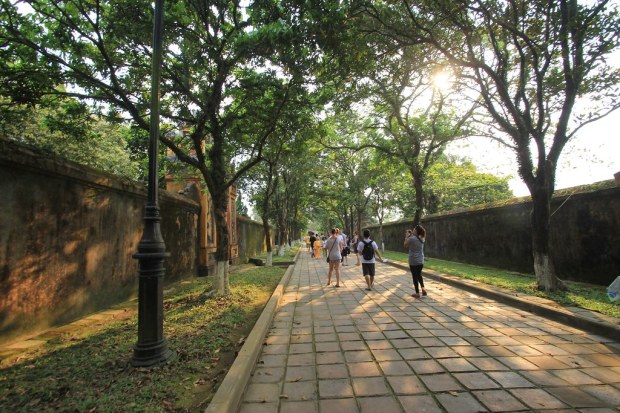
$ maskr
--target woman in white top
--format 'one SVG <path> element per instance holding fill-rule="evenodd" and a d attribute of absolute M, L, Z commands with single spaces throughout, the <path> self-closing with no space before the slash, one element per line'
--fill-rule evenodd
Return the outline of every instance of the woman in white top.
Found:
<path fill-rule="evenodd" d="M 328 272 L 328 279 L 327 286 L 331 285 L 332 272 L 335 270 L 336 276 L 336 283 L 335 287 L 340 287 L 340 264 L 342 257 L 341 252 L 344 246 L 340 239 L 337 235 L 337 231 L 334 227 L 331 231 L 331 236 L 326 240 L 325 247 L 328 252 L 329 267 Z"/>

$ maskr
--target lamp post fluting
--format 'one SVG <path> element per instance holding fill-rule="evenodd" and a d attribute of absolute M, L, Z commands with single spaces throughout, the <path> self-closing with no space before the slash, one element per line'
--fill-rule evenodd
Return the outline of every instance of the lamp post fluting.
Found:
<path fill-rule="evenodd" d="M 174 353 L 169 349 L 163 334 L 163 280 L 165 272 L 164 261 L 169 255 L 165 249 L 165 245 L 160 228 L 161 217 L 158 202 L 158 145 L 159 141 L 160 103 L 159 99 L 162 56 L 163 0 L 156 0 L 154 14 L 151 101 L 148 194 L 144 217 L 144 232 L 138 245 L 137 252 L 134 256 L 139 262 L 138 340 L 134 347 L 131 363 L 137 367 L 152 367 L 166 362 Z"/>

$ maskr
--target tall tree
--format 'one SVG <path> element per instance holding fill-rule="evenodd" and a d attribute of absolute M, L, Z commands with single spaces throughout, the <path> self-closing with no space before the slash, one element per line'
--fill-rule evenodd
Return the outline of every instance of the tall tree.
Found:
<path fill-rule="evenodd" d="M 173 138 L 163 130 L 160 139 L 183 162 L 200 171 L 213 202 L 217 235 L 217 271 L 219 292 L 228 293 L 229 236 L 226 222 L 227 190 L 237 179 L 261 160 L 264 146 L 275 130 L 281 112 L 287 103 L 292 89 L 299 86 L 288 72 L 275 70 L 284 54 L 276 52 L 278 41 L 292 34 L 282 20 L 263 12 L 266 3 L 256 2 L 246 6 L 239 1 L 194 2 L 166 1 L 165 5 L 164 46 L 161 92 L 161 114 L 164 122 L 189 129 L 189 134 Z M 31 0 L 22 2 L 0 0 L 0 78 L 8 80 L 0 86 L 2 94 L 10 96 L 17 102 L 35 103 L 44 96 L 70 96 L 98 106 L 103 114 L 114 110 L 128 117 L 134 124 L 146 131 L 149 127 L 148 118 L 152 20 L 152 3 L 145 0 L 121 0 L 114 2 L 50 1 Z"/>
<path fill-rule="evenodd" d="M 555 187 L 555 177 L 558 160 L 566 144 L 585 125 L 601 118 L 620 107 L 620 71 L 609 64 L 608 57 L 619 48 L 620 16 L 618 3 L 606 0 L 580 3 L 576 0 L 446 1 L 403 1 L 399 5 L 367 4 L 365 10 L 373 20 L 372 31 L 379 32 L 403 49 L 412 44 L 423 44 L 442 54 L 452 66 L 464 69 L 463 78 L 481 93 L 484 107 L 489 118 L 489 134 L 496 136 L 501 132 L 517 157 L 519 174 L 529 189 L 533 204 L 531 217 L 534 264 L 538 287 L 547 291 L 564 288 L 555 271 L 549 243 L 550 203 Z"/>

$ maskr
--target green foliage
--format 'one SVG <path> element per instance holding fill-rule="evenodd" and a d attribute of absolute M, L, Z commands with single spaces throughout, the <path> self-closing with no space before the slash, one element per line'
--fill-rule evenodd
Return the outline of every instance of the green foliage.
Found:
<path fill-rule="evenodd" d="M 241 193 L 238 193 L 238 195 L 236 201 L 236 212 L 238 216 L 241 216 L 248 217 L 248 209 L 246 205 L 242 202 L 242 198 Z"/>
<path fill-rule="evenodd" d="M 476 167 L 468 160 L 460 160 L 444 156 L 431 167 L 426 178 L 427 192 L 426 204 L 428 213 L 434 213 L 469 207 L 512 198 L 513 194 L 508 185 L 509 177 L 500 178 L 490 174 L 477 172 Z"/>
<path fill-rule="evenodd" d="M 90 114 L 87 109 L 77 101 L 70 99 L 53 100 L 43 99 L 42 104 L 35 107 L 9 104 L 7 98 L 0 98 L 2 115 L 0 119 L 0 137 L 35 146 L 72 161 L 134 180 L 139 180 L 142 174 L 142 166 L 137 160 L 143 152 L 134 152 L 134 160 L 129 149 L 131 131 L 121 124 L 106 121 Z"/>

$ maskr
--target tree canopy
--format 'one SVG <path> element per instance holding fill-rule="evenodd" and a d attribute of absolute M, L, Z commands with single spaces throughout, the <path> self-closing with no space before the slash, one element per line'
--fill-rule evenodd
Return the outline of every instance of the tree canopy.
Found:
<path fill-rule="evenodd" d="M 165 1 L 162 74 L 160 87 L 162 126 L 159 140 L 185 165 L 200 174 L 214 203 L 218 242 L 217 259 L 226 273 L 229 237 L 226 221 L 227 189 L 240 183 L 256 203 L 255 208 L 276 230 L 280 245 L 302 226 L 304 213 L 314 225 L 346 227 L 350 231 L 373 219 L 382 221 L 388 213 L 414 213 L 416 223 L 426 214 L 504 198 L 510 194 L 505 179 L 478 173 L 469 161 L 446 156 L 446 147 L 459 138 L 483 135 L 500 141 L 512 148 L 518 161 L 518 173 L 530 190 L 533 199 L 532 240 L 540 287 L 550 289 L 560 287 L 549 252 L 549 203 L 555 187 L 556 164 L 564 148 L 582 127 L 620 107 L 620 70 L 607 59 L 619 49 L 620 5 L 608 0 L 581 3 L 576 0 L 490 1 L 407 0 L 384 2 L 358 0 L 350 2 L 241 1 L 190 2 Z M 0 99 L 2 133 L 34 137 L 27 127 L 17 131 L 18 122 L 33 124 L 48 136 L 31 140 L 51 147 L 75 148 L 73 158 L 128 175 L 142 175 L 143 135 L 149 128 L 151 60 L 152 3 L 144 0 L 86 1 L 0 0 Z M 82 155 L 89 152 L 107 154 L 84 160 Z"/>

